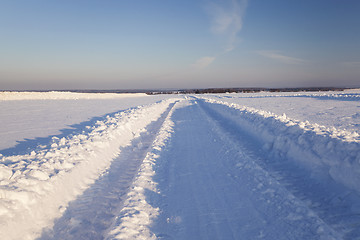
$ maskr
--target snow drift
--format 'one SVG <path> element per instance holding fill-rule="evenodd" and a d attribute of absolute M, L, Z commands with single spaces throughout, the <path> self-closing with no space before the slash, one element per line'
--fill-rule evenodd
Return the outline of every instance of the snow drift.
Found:
<path fill-rule="evenodd" d="M 311 124 L 307 121 L 303 122 L 288 118 L 285 114 L 281 116 L 269 112 L 235 104 L 206 98 L 206 103 L 212 103 L 210 107 L 238 124 L 242 129 L 262 143 L 265 149 L 273 155 L 295 161 L 302 166 L 313 172 L 314 175 L 325 174 L 331 176 L 331 178 L 349 188 L 360 192 L 360 153 L 360 136 L 356 131 L 352 132 L 330 128 L 316 124 Z M 229 108 L 223 108 L 224 105 Z"/>
<path fill-rule="evenodd" d="M 147 198 L 145 194 L 146 191 L 158 192 L 156 187 L 157 183 L 152 179 L 155 174 L 153 167 L 156 163 L 156 161 L 163 147 L 165 147 L 168 139 L 170 138 L 173 131 L 173 127 L 174 123 L 171 119 L 172 114 L 176 108 L 176 106 L 172 108 L 164 122 L 150 150 L 147 154 L 132 185 L 131 190 L 127 195 L 127 198 L 122 209 L 114 221 L 111 228 L 108 231 L 108 235 L 105 239 L 156 239 L 156 237 L 149 229 L 149 227 L 153 221 L 159 214 L 160 210 L 152 206 L 147 202 Z"/>

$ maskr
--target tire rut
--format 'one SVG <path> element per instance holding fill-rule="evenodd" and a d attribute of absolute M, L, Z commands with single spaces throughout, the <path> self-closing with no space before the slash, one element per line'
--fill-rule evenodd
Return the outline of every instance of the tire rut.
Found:
<path fill-rule="evenodd" d="M 130 187 L 141 163 L 145 157 L 165 119 L 175 104 L 173 102 L 157 121 L 153 122 L 146 127 L 147 131 L 143 132 L 139 137 L 134 139 L 129 146 L 122 148 L 118 157 L 114 159 L 108 170 L 98 179 L 80 196 L 74 201 L 69 203 L 69 205 L 61 218 L 56 220 L 52 229 L 45 229 L 42 234 L 39 240 L 54 239 L 74 239 L 78 240 L 83 239 L 104 239 L 103 233 L 111 224 L 115 215 L 122 206 Z"/>

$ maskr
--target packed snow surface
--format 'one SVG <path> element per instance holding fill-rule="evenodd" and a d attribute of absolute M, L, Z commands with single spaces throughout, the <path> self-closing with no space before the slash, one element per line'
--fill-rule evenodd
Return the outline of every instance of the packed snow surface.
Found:
<path fill-rule="evenodd" d="M 17 93 L 17 101 L 7 100 L 1 101 L 0 190 L 0 239 L 360 239 L 360 114 L 359 90 L 342 92 L 312 93 L 274 93 L 195 95 L 122 96 L 106 95 L 81 95 L 68 99 L 60 98 L 58 93 L 42 93 L 30 100 L 28 96 Z"/>

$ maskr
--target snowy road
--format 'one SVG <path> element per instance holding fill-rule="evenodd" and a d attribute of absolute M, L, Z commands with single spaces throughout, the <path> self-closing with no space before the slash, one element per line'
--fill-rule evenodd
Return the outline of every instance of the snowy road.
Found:
<path fill-rule="evenodd" d="M 230 132 L 234 132 L 234 128 L 224 129 L 228 126 L 221 126 L 221 120 L 209 114 L 208 109 L 194 101 L 190 105 L 175 112 L 172 119 L 175 123 L 174 132 L 170 145 L 158 161 L 158 165 L 155 169 L 157 173 L 154 177 L 159 183 L 160 196 L 152 197 L 155 206 L 160 208 L 161 213 L 151 228 L 152 232 L 159 238 L 168 239 L 311 239 L 327 239 L 336 238 L 337 234 L 301 201 L 297 199 L 254 161 L 259 155 L 246 148 L 246 136 L 235 140 Z"/>
<path fill-rule="evenodd" d="M 176 110 L 172 116 L 174 123 L 174 132 L 170 141 L 162 151 L 153 168 L 155 174 L 152 179 L 157 185 L 156 191 L 146 191 L 146 200 L 159 214 L 152 223 L 139 221 L 139 218 L 134 218 L 122 213 L 117 220 L 118 228 L 114 227 L 109 239 L 146 238 L 169 239 L 343 239 L 355 239 L 360 236 L 358 228 L 360 221 L 360 217 L 354 208 L 360 200 L 359 195 L 342 187 L 331 179 L 314 176 L 307 170 L 280 157 L 271 157 L 258 140 L 241 129 L 236 123 L 217 112 L 212 105 L 201 100 L 190 100 Z M 140 212 L 148 209 L 136 204 L 131 206 Z M 135 231 L 146 225 L 150 232 Z M 132 226 L 130 230 L 125 226 Z"/>
<path fill-rule="evenodd" d="M 360 199 L 358 182 L 360 178 L 359 166 L 360 158 L 359 136 L 355 133 L 322 127 L 276 115 L 260 110 L 199 96 L 171 98 L 155 103 L 111 114 L 99 119 L 94 125 L 65 138 L 53 138 L 48 146 L 40 147 L 27 154 L 2 157 L 0 176 L 0 218 L 1 238 L 6 239 L 75 239 L 360 239 Z"/>

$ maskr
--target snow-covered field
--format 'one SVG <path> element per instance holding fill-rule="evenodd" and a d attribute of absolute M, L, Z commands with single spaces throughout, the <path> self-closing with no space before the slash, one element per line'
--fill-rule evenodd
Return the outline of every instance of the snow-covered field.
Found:
<path fill-rule="evenodd" d="M 20 93 L 0 93 L 0 239 L 360 239 L 360 90 L 349 90 L 344 92 L 306 93 L 267 93 L 203 95 L 163 95 L 149 96 L 142 94 Z"/>

